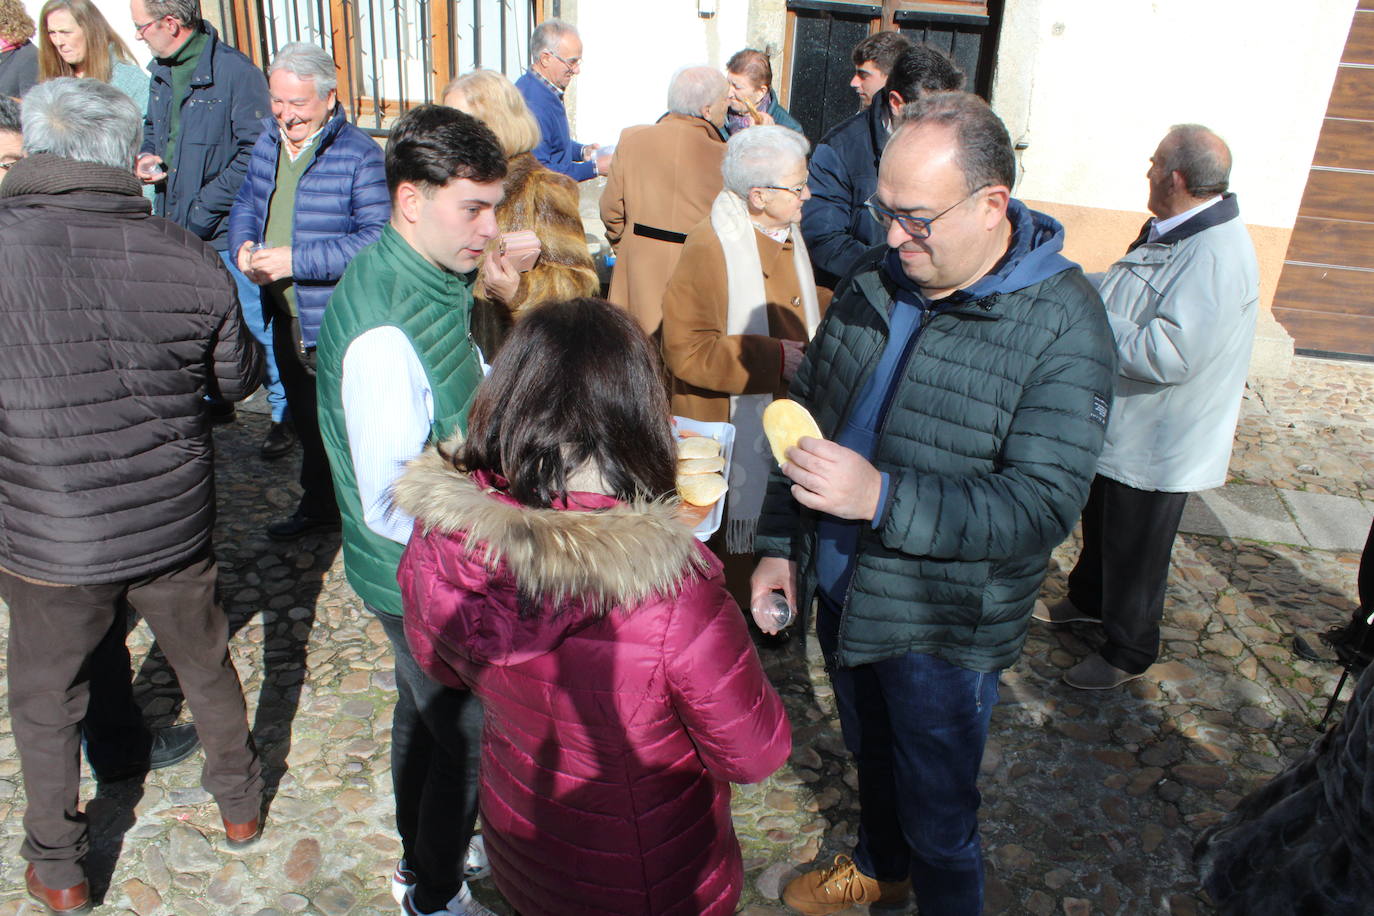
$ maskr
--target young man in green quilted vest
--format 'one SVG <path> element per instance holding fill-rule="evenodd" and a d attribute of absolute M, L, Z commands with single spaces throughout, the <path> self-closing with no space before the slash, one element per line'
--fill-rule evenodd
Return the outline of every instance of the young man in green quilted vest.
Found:
<path fill-rule="evenodd" d="M 502 200 L 506 163 L 496 137 L 477 120 L 445 106 L 422 106 L 404 115 L 393 128 L 384 157 L 393 215 L 378 241 L 355 256 L 332 294 L 318 337 L 317 378 L 320 425 L 342 518 L 345 570 L 351 585 L 380 621 L 394 648 L 398 699 L 393 716 L 391 765 L 403 856 L 393 879 L 393 892 L 406 914 L 488 914 L 472 897 L 465 882 L 480 868 L 480 846 L 473 847 L 473 868 L 465 870 L 475 818 L 481 719 L 480 703 L 468 693 L 440 686 L 421 673 L 406 644 L 396 572 L 413 523 L 390 508 L 389 490 L 404 465 L 432 441 L 440 441 L 465 428 L 469 405 L 482 375 L 482 357 L 470 333 L 473 274 L 487 244 L 498 234 L 493 207 Z M 495 254 L 488 265 L 487 282 L 502 299 L 514 294 L 520 276 Z"/>

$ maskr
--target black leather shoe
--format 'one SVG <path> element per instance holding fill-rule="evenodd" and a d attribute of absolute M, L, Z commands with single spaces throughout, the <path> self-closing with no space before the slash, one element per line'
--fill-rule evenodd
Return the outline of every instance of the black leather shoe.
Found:
<path fill-rule="evenodd" d="M 218 401 L 210 401 L 206 403 L 208 421 L 213 425 L 222 425 L 236 422 L 236 409 L 233 403 Z"/>
<path fill-rule="evenodd" d="M 94 772 L 95 778 L 102 783 L 118 782 L 139 777 L 152 770 L 168 767 L 180 762 L 190 756 L 199 746 L 199 739 L 193 723 L 186 723 L 153 730 L 149 754 L 146 760 L 133 761 L 114 768 L 103 768 Z"/>
<path fill-rule="evenodd" d="M 286 422 L 273 422 L 260 448 L 260 455 L 265 460 L 274 460 L 285 456 L 294 448 L 297 438 L 292 426 Z"/>
<path fill-rule="evenodd" d="M 266 530 L 269 537 L 274 541 L 287 542 L 296 540 L 308 534 L 336 531 L 341 527 L 339 517 L 322 518 L 296 513 L 286 520 L 269 525 Z"/>

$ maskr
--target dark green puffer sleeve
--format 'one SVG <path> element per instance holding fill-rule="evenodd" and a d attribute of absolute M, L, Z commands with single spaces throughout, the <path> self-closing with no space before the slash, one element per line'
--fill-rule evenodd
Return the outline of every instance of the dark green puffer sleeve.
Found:
<path fill-rule="evenodd" d="M 931 474 L 905 469 L 893 472 L 880 534 L 884 546 L 914 556 L 963 561 L 999 561 L 1048 551 L 1063 540 L 1075 523 L 1084 503 L 1102 445 L 1116 367 L 1115 350 L 1106 320 L 1087 309 L 1064 310 L 1064 325 L 1039 357 L 1014 412 L 993 473 L 977 476 Z M 1097 301 L 1091 286 L 1079 271 L 1066 271 L 1055 282 L 1085 287 L 1049 292 L 1058 301 Z"/>

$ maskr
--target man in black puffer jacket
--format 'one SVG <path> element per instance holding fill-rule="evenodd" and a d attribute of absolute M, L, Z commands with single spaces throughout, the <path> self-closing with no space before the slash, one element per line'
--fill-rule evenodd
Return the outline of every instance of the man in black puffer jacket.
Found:
<path fill-rule="evenodd" d="M 27 157 L 12 165 L 0 194 L 0 426 L 0 595 L 9 607 L 9 704 L 27 795 L 24 844 L 29 892 L 53 912 L 77 912 L 90 899 L 82 862 L 89 846 L 85 818 L 77 809 L 81 723 L 90 697 L 90 658 L 126 604 L 147 619 L 189 702 L 206 755 L 202 782 L 218 803 L 230 843 L 247 842 L 258 834 L 263 782 L 248 728 L 244 698 L 227 649 L 228 622 L 215 600 L 213 449 L 206 414 L 206 393 L 237 401 L 259 384 L 263 356 L 242 322 L 234 284 L 214 251 L 189 231 L 152 215 L 132 170 L 142 117 L 128 97 L 99 80 L 60 78 L 31 89 L 22 108 Z"/>
<path fill-rule="evenodd" d="M 969 94 L 945 91 L 908 106 L 883 154 L 872 214 L 885 226 L 887 247 L 869 251 L 842 282 L 791 386 L 791 396 L 810 409 L 826 439 L 803 438 L 771 481 L 755 546 L 762 559 L 751 583 L 754 602 L 779 589 L 806 608 L 818 597 L 817 632 L 836 693 L 846 743 L 856 757 L 862 805 L 855 861 L 798 877 L 785 890 L 784 901 L 805 914 L 834 913 L 856 904 L 904 905 L 913 883 L 922 916 L 982 913 L 982 860 L 977 828 L 977 777 L 1000 671 L 1017 660 L 1050 550 L 1069 533 L 1085 500 L 1105 430 L 1117 359 L 1102 303 L 1077 266 L 1060 255 L 1062 227 L 1010 197 L 1015 165 L 1007 130 L 982 100 Z"/>

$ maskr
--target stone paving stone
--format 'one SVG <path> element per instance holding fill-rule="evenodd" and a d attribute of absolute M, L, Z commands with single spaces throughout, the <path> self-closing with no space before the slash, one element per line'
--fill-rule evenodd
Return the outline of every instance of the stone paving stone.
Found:
<path fill-rule="evenodd" d="M 1374 516 L 1374 504 L 1357 499 L 1332 494 L 1283 489 L 1279 494 L 1291 511 L 1298 527 L 1310 545 L 1324 550 L 1361 551 L 1369 534 L 1371 520 Z"/>
<path fill-rule="evenodd" d="M 1271 487 L 1242 484 L 1232 484 L 1216 489 L 1192 494 L 1186 504 L 1180 527 L 1182 532 L 1295 544 L 1307 544 L 1303 534 L 1275 489 Z"/>
<path fill-rule="evenodd" d="M 1337 672 L 1292 658 L 1288 649 L 1295 631 L 1341 623 L 1351 613 L 1358 552 L 1309 546 L 1303 539 L 1187 525 L 1175 547 L 1166 604 L 1164 653 L 1151 673 L 1120 691 L 1089 695 L 1062 684 L 1062 670 L 1101 642 L 1100 626 L 1031 627 L 1023 656 L 1004 676 L 981 777 L 988 913 L 1208 913 L 1189 853 L 1197 832 L 1307 749 Z M 110 916 L 267 916 L 271 914 L 395 914 L 387 883 L 399 849 L 392 822 L 388 747 L 394 687 L 386 638 L 346 585 L 336 537 L 310 537 L 284 548 L 265 539 L 263 526 L 290 511 L 297 497 L 295 457 L 267 464 L 256 455 L 267 423 L 255 398 L 234 425 L 216 429 L 219 508 L 216 536 L 223 599 L 233 627 L 231 654 L 243 680 L 254 730 L 275 793 L 262 840 L 242 852 L 226 848 L 213 804 L 199 787 L 201 755 L 138 781 L 99 788 L 83 779 L 82 796 L 92 824 L 91 878 Z M 852 852 L 857 826 L 857 786 L 815 640 L 794 639 L 786 650 L 762 654 L 793 721 L 796 750 L 789 764 L 764 783 L 735 789 L 734 814 L 745 862 L 744 915 L 782 916 L 777 894 L 792 874 Z M 1298 359 L 1291 379 L 1258 381 L 1246 393 L 1226 495 L 1238 490 L 1312 494 L 1371 500 L 1374 486 L 1374 368 Z M 0 916 L 37 913 L 24 896 L 19 847 L 24 796 L 7 716 L 0 723 Z M 163 724 L 188 717 L 175 682 L 141 625 L 131 637 L 138 701 Z M 1076 533 L 1054 551 L 1043 598 L 1058 601 L 1079 548 Z M 510 912 L 489 879 L 474 892 L 501 916 Z M 0 613 L 0 644 L 7 634 L 8 616 Z"/>

